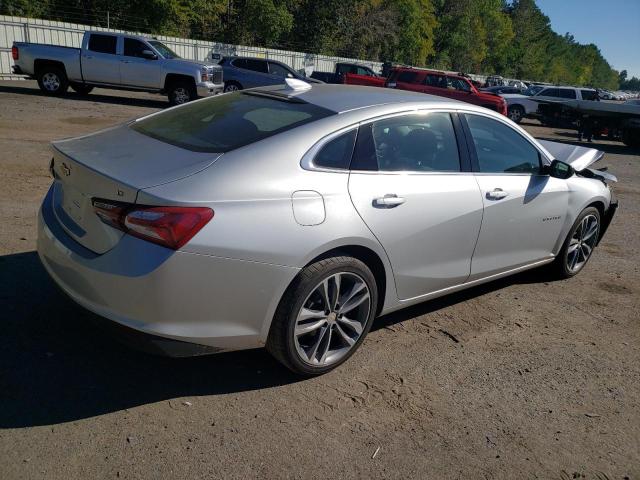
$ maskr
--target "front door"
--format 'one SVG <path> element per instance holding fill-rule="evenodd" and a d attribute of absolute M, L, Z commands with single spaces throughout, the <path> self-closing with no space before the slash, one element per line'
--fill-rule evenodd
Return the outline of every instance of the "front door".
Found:
<path fill-rule="evenodd" d="M 349 181 L 349 191 L 355 208 L 386 251 L 392 266 L 399 298 L 408 299 L 464 283 L 470 274 L 471 258 L 481 224 L 483 204 L 473 173 L 461 171 L 461 164 L 451 116 L 444 111 L 397 116 L 360 126 Z"/>
<path fill-rule="evenodd" d="M 121 83 L 125 85 L 160 89 L 162 87 L 161 82 L 161 65 L 162 59 L 149 59 L 144 57 L 142 52 L 146 50 L 154 51 L 148 45 L 138 39 L 124 38 L 123 54 L 121 60 Z"/>
<path fill-rule="evenodd" d="M 533 144 L 513 128 L 504 123 L 486 116 L 471 114 L 464 114 L 473 141 L 472 154 L 477 180 L 484 204 L 484 214 L 480 233 L 472 262 L 470 281 L 550 258 L 565 220 L 568 208 L 568 189 L 565 181 L 541 174 L 541 155 Z"/>
<path fill-rule="evenodd" d="M 120 84 L 120 57 L 117 52 L 118 35 L 100 34 L 91 33 L 86 48 L 82 50 L 82 58 L 81 63 L 82 71 L 82 75 L 85 81 L 93 83 L 100 83 L 118 85 Z"/>

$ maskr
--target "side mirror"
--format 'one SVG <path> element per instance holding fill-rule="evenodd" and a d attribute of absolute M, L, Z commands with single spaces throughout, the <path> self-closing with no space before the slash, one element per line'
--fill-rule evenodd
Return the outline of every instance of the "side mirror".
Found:
<path fill-rule="evenodd" d="M 546 173 L 552 177 L 562 179 L 568 179 L 574 174 L 574 170 L 572 166 L 564 162 L 557 160 L 553 160 L 550 165 L 546 167 Z"/>
<path fill-rule="evenodd" d="M 158 58 L 156 54 L 153 51 L 149 50 L 143 50 L 142 53 L 142 57 L 149 60 L 155 60 Z"/>

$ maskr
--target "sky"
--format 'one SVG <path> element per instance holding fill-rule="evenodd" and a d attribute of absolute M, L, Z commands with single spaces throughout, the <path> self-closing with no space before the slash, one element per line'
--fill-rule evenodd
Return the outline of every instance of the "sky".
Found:
<path fill-rule="evenodd" d="M 571 33 L 579 43 L 592 43 L 598 46 L 604 57 L 614 69 L 619 71 L 627 69 L 629 78 L 635 76 L 640 78 L 640 0 L 536 0 L 539 8 L 549 17 L 553 31 L 562 35 L 567 32 Z"/>

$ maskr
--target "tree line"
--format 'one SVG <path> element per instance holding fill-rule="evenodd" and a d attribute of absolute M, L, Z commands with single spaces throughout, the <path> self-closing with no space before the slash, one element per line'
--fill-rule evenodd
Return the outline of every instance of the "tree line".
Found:
<path fill-rule="evenodd" d="M 624 82 L 634 82 L 621 77 L 608 63 L 595 44 L 579 44 L 571 34 L 559 35 L 551 29 L 549 18 L 539 9 L 534 0 L 172 0 L 0 0 L 0 13 L 106 26 L 151 33 L 210 40 L 234 44 L 251 45 L 406 64 L 471 73 L 494 74 L 527 80 L 616 89 Z"/>

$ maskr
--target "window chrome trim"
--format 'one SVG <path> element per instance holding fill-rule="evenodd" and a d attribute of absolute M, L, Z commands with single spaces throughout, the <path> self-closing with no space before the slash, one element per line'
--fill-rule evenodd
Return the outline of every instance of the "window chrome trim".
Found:
<path fill-rule="evenodd" d="M 318 166 L 314 164 L 314 159 L 323 147 L 333 140 L 342 135 L 353 131 L 357 131 L 359 127 L 359 124 L 354 124 L 340 129 L 329 134 L 322 138 L 317 142 L 305 153 L 300 162 L 300 166 L 305 170 L 335 173 L 344 173 L 348 174 L 350 172 L 349 168 L 341 169 L 331 168 Z"/>

